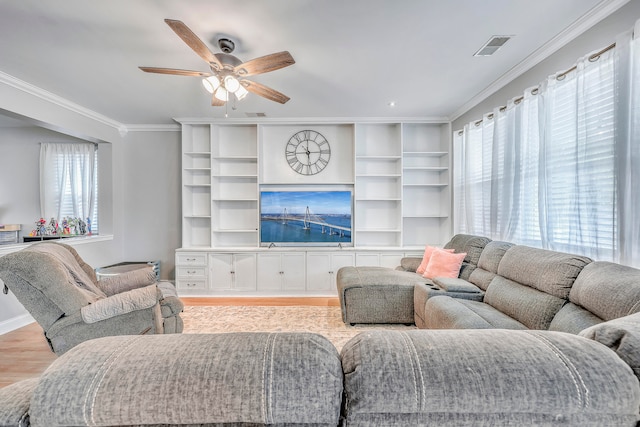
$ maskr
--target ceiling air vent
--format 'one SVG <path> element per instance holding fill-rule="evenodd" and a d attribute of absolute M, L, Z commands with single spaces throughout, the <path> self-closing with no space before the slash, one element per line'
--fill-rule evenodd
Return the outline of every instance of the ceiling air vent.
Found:
<path fill-rule="evenodd" d="M 245 113 L 247 117 L 266 117 L 266 114 L 262 112 L 258 112 L 254 113 L 247 112 Z"/>
<path fill-rule="evenodd" d="M 490 40 L 481 47 L 473 56 L 489 56 L 493 54 L 509 40 L 513 36 L 508 36 L 502 35 L 504 36 L 492 36 Z"/>

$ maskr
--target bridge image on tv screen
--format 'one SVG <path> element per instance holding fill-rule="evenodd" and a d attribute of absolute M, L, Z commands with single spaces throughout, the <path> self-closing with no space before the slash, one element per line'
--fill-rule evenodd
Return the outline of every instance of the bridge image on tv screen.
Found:
<path fill-rule="evenodd" d="M 262 244 L 328 244 L 351 244 L 352 210 L 351 191 L 262 191 L 260 201 L 260 232 Z"/>

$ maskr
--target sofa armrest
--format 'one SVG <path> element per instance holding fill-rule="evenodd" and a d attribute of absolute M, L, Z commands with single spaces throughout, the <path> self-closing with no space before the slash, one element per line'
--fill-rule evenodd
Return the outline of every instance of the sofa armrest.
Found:
<path fill-rule="evenodd" d="M 157 304 L 161 297 L 161 294 L 158 290 L 156 285 L 150 285 L 143 288 L 139 288 L 117 294 L 97 301 L 92 304 L 82 307 L 81 312 L 82 318 L 85 323 L 94 323 L 124 314 L 139 310 L 150 308 Z"/>
<path fill-rule="evenodd" d="M 434 284 L 435 284 L 442 289 L 448 292 L 467 293 L 478 293 L 483 291 L 480 288 L 473 284 L 463 279 L 457 278 L 437 277 L 433 279 Z"/>
<path fill-rule="evenodd" d="M 405 257 L 401 259 L 401 265 L 396 269 L 403 271 L 416 272 L 417 269 L 422 261 L 422 258 L 418 257 Z"/>
<path fill-rule="evenodd" d="M 29 411 L 32 395 L 39 381 L 39 378 L 32 378 L 8 385 L 0 389 L 0 426 L 21 427 L 25 427 L 29 426 Z"/>
<path fill-rule="evenodd" d="M 581 331 L 579 335 L 596 341 L 612 349 L 625 362 L 630 366 L 640 380 L 640 313 L 636 313 L 627 316 L 615 319 L 592 326 Z"/>
<path fill-rule="evenodd" d="M 145 267 L 120 274 L 103 278 L 97 282 L 98 287 L 108 296 L 116 295 L 116 294 L 143 287 L 156 283 L 156 275 L 151 267 Z"/>

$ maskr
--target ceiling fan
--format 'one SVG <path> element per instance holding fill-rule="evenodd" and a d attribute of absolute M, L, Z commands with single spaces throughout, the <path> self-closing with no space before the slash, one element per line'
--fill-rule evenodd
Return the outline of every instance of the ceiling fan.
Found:
<path fill-rule="evenodd" d="M 150 67 L 138 67 L 144 72 L 185 76 L 202 77 L 205 89 L 212 94 L 212 106 L 224 106 L 233 94 L 240 101 L 250 92 L 276 102 L 284 104 L 291 98 L 275 90 L 261 84 L 245 78 L 251 76 L 277 70 L 296 63 L 288 51 L 275 53 L 244 62 L 232 55 L 235 45 L 230 39 L 223 38 L 218 41 L 222 53 L 212 53 L 208 47 L 180 20 L 165 19 L 165 21 L 178 36 L 194 51 L 209 64 L 211 72 L 206 72 L 177 69 Z"/>

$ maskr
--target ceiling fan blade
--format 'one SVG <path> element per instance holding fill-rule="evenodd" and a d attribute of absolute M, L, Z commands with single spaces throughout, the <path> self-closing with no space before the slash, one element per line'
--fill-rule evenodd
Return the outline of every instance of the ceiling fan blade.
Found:
<path fill-rule="evenodd" d="M 225 101 L 222 101 L 215 97 L 216 96 L 212 94 L 212 98 L 211 103 L 212 106 L 223 106 L 225 105 Z"/>
<path fill-rule="evenodd" d="M 246 80 L 242 80 L 241 83 L 248 91 L 265 98 L 279 103 L 284 104 L 291 99 L 283 94 L 275 90 L 261 84 L 252 81 Z"/>
<path fill-rule="evenodd" d="M 203 77 L 207 77 L 211 75 L 211 73 L 205 72 L 177 69 L 164 68 L 152 67 L 139 67 L 142 71 L 150 73 L 166 74 L 173 75 L 188 76 Z"/>
<path fill-rule="evenodd" d="M 178 36 L 195 52 L 208 63 L 218 69 L 222 69 L 222 65 L 219 60 L 210 50 L 198 37 L 198 36 L 189 29 L 182 21 L 169 19 L 165 19 L 165 21 Z"/>
<path fill-rule="evenodd" d="M 264 73 L 280 69 L 291 65 L 295 63 L 295 61 L 288 51 L 283 51 L 250 60 L 235 67 L 234 72 L 241 76 L 250 76 Z"/>

